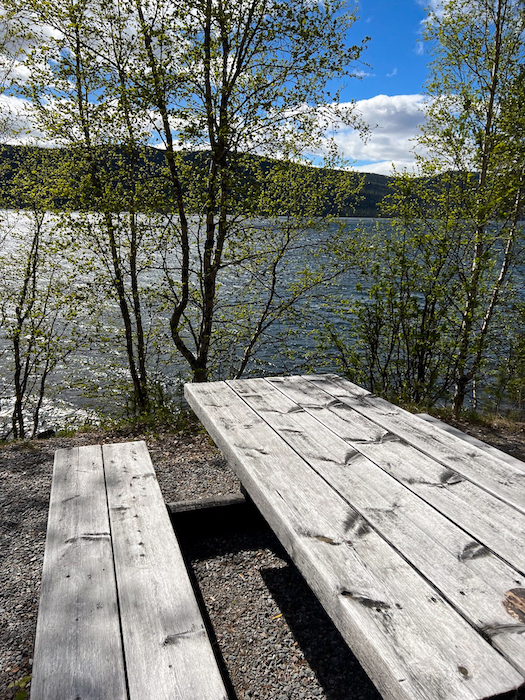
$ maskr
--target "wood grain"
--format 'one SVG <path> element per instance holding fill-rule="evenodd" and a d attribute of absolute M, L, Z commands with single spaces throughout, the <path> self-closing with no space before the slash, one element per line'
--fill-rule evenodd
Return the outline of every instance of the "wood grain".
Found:
<path fill-rule="evenodd" d="M 443 462 L 433 458 L 388 429 L 383 423 L 384 410 L 375 415 L 371 410 L 366 418 L 357 409 L 321 392 L 313 404 L 310 390 L 311 382 L 294 376 L 293 382 L 284 386 L 281 379 L 268 381 L 296 404 L 296 410 L 304 410 L 344 440 L 359 453 L 365 456 L 394 478 L 463 528 L 476 539 L 508 561 L 522 576 L 525 572 L 525 564 L 523 534 L 525 530 L 525 515 L 514 505 L 487 491 L 450 466 L 444 468 Z M 405 423 L 413 422 L 415 431 L 419 430 L 422 422 L 411 414 L 404 412 Z M 444 451 L 443 460 L 447 459 L 448 451 Z M 359 432 L 355 433 L 355 426 L 359 426 Z M 520 489 L 525 493 L 525 483 Z M 500 465 L 504 468 L 513 468 L 507 465 Z M 444 439 L 450 437 L 444 432 Z"/>
<path fill-rule="evenodd" d="M 356 450 L 332 433 L 320 432 L 318 422 L 306 428 L 295 420 L 301 413 L 306 414 L 305 406 L 282 404 L 282 387 L 294 386 L 295 378 L 277 379 L 281 392 L 278 404 L 266 408 L 261 393 L 279 393 L 276 387 L 265 381 L 264 391 L 259 379 L 185 386 L 186 398 L 236 472 L 247 491 L 277 534 L 314 591 L 385 698 L 424 700 L 435 698 L 454 700 L 491 697 L 512 690 L 523 683 L 523 678 L 407 560 L 353 504 L 347 493 L 344 497 L 326 475 L 334 465 L 351 464 Z M 303 402 L 314 411 L 339 400 L 327 395 L 321 387 L 311 382 L 307 397 L 302 389 Z M 366 439 L 367 420 L 363 419 L 347 427 L 356 440 Z M 405 518 L 401 529 L 406 545 L 416 526 Z M 335 456 L 325 449 L 327 440 L 338 445 Z M 308 458 L 316 454 L 321 457 L 314 470 Z M 378 426 L 378 435 L 386 432 Z"/>
<path fill-rule="evenodd" d="M 482 634 L 490 636 L 494 645 L 525 675 L 525 625 L 513 624 L 502 604 L 506 589 L 524 583 L 519 573 L 448 518 L 358 451 L 360 444 L 344 440 L 323 423 L 324 418 L 331 424 L 329 409 L 316 410 L 312 415 L 282 393 L 263 380 L 245 380 L 240 384 L 230 383 L 240 396 L 318 473 L 389 543 L 447 598 L 450 603 Z M 497 533 L 498 542 L 509 533 Z"/>
<path fill-rule="evenodd" d="M 185 566 L 145 443 L 136 442 L 103 446 L 103 452 L 119 600 L 129 688 L 130 700 L 153 698 L 157 700 L 226 700 L 226 693 Z"/>
<path fill-rule="evenodd" d="M 36 636 L 31 694 L 32 700 L 121 700 L 127 698 L 108 517 L 101 450 L 99 446 L 58 450 L 55 458 Z"/>
<path fill-rule="evenodd" d="M 442 465 L 451 469 L 497 497 L 525 513 L 525 464 L 521 467 L 504 462 L 483 450 L 422 420 L 415 422 L 413 415 L 390 403 L 365 391 L 348 381 L 340 378 L 332 377 L 319 380 L 314 377 L 304 379 L 318 389 L 325 392 L 324 402 L 338 400 L 340 404 L 346 405 L 377 423 L 384 429 L 404 440 Z M 323 400 L 320 394 L 316 400 Z M 299 377 L 297 386 L 302 382 Z M 333 404 L 336 411 L 337 405 Z"/>
<path fill-rule="evenodd" d="M 185 513 L 199 511 L 206 511 L 230 507 L 231 506 L 238 506 L 246 504 L 246 499 L 243 494 L 239 493 L 223 495 L 222 496 L 210 497 L 173 502 L 167 504 L 167 509 L 172 515 L 176 515 L 180 513 Z"/>

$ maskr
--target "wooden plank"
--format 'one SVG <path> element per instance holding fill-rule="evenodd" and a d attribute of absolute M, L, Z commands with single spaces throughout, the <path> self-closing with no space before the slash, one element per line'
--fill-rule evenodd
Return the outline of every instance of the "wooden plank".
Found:
<path fill-rule="evenodd" d="M 230 506 L 246 505 L 246 499 L 242 493 L 230 494 L 219 496 L 173 502 L 167 504 L 168 511 L 173 515 L 204 510 L 204 511 L 214 509 L 226 508 Z"/>
<path fill-rule="evenodd" d="M 317 388 L 318 391 L 325 392 L 324 399 L 321 394 L 312 399 L 318 405 L 331 403 L 332 410 L 338 411 L 337 401 L 352 408 L 375 423 L 381 428 L 401 438 L 435 460 L 525 513 L 525 463 L 522 468 L 503 462 L 482 450 L 422 420 L 416 420 L 416 416 L 358 387 L 347 380 L 327 375 L 323 377 L 297 377 L 297 387 L 304 380 Z M 272 380 L 277 384 L 280 379 Z"/>
<path fill-rule="evenodd" d="M 450 468 L 444 469 L 440 463 L 386 430 L 348 405 L 316 392 L 314 403 L 310 390 L 311 382 L 294 376 L 289 382 L 273 378 L 267 381 L 296 403 L 295 411 L 304 409 L 343 439 L 358 452 L 366 456 L 378 466 L 452 520 L 488 548 L 496 552 L 524 575 L 525 569 L 523 534 L 525 530 L 525 515 L 514 507 L 502 501 Z M 411 414 L 407 414 L 416 424 L 416 430 L 422 421 Z"/>
<path fill-rule="evenodd" d="M 349 450 L 347 443 L 319 421 L 319 411 L 313 416 L 266 381 L 254 379 L 228 383 L 267 423 L 355 508 L 362 518 L 384 538 L 430 581 L 475 628 L 492 638 L 493 643 L 520 672 L 525 674 L 525 625 L 507 613 L 504 604 L 506 591 L 525 585 L 525 579 L 462 530 L 356 450 Z"/>
<path fill-rule="evenodd" d="M 130 699 L 139 700 L 150 698 L 157 700 L 226 700 L 227 696 L 198 606 L 145 443 L 135 442 L 103 446 L 103 452 L 115 563 Z"/>
<path fill-rule="evenodd" d="M 36 635 L 31 696 L 32 700 L 123 700 L 127 698 L 113 563 L 101 451 L 100 445 L 57 451 L 55 458 Z"/>
<path fill-rule="evenodd" d="M 185 385 L 186 398 L 226 457 L 254 501 L 268 521 L 376 685 L 385 698 L 422 700 L 432 698 L 455 700 L 492 697 L 520 686 L 523 679 L 409 564 L 318 474 L 254 411 L 223 382 L 210 385 Z"/>

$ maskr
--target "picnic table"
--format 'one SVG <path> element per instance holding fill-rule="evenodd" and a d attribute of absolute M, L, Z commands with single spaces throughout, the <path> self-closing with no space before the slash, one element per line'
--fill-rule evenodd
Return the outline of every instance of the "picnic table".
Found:
<path fill-rule="evenodd" d="M 399 700 L 479 700 L 483 698 L 522 697 L 525 675 L 525 464 L 511 458 L 504 460 L 449 433 L 335 375 L 236 380 L 185 385 L 186 398 L 311 587 L 384 698 Z"/>

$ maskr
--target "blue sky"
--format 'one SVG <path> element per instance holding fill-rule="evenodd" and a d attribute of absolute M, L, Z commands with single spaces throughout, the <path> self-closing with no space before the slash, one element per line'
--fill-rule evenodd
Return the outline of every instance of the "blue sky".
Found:
<path fill-rule="evenodd" d="M 355 133 L 348 129 L 340 132 L 336 139 L 345 156 L 354 161 L 357 168 L 362 171 L 389 174 L 393 164 L 398 168 L 411 168 L 413 164 L 411 150 L 414 146 L 412 139 L 418 132 L 418 126 L 423 118 L 419 109 L 423 100 L 423 86 L 427 78 L 428 53 L 422 39 L 423 22 L 426 16 L 425 6 L 417 0 L 360 0 L 358 11 L 359 18 L 351 28 L 348 38 L 350 44 L 359 43 L 365 35 L 371 38 L 362 54 L 362 64 L 355 67 L 362 76 L 361 80 L 349 79 L 341 94 L 341 101 L 355 100 L 359 112 L 372 129 L 371 136 L 367 143 L 363 143 Z"/>
<path fill-rule="evenodd" d="M 428 59 L 422 39 L 422 22 L 426 15 L 423 5 L 415 0 L 399 0 L 395 2 L 387 0 L 362 0 L 359 4 L 358 13 L 360 17 L 350 30 L 349 41 L 358 41 L 364 33 L 371 37 L 367 47 L 362 55 L 363 62 L 370 64 L 361 68 L 366 74 L 361 81 L 350 81 L 345 92 L 345 97 L 356 99 L 365 99 L 380 94 L 409 94 L 418 93 L 426 79 L 426 64 Z"/>

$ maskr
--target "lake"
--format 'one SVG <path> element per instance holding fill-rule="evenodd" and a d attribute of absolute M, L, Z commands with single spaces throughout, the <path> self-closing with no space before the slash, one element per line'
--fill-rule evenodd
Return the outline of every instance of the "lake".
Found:
<path fill-rule="evenodd" d="M 62 266 L 60 273 L 65 280 L 72 273 L 69 293 L 89 295 L 91 314 L 79 313 L 73 320 L 73 329 L 85 341 L 56 366 L 48 381 L 48 389 L 41 413 L 41 430 L 98 421 L 99 413 L 116 414 L 124 408 L 129 390 L 129 376 L 118 303 L 104 298 L 96 271 L 86 263 L 79 271 L 71 260 Z M 248 363 L 243 376 L 275 375 L 309 371 L 339 371 L 330 358 L 330 351 L 321 351 L 314 333 L 328 322 L 341 337 L 350 338 L 350 326 L 347 315 L 337 313 L 335 298 L 350 301 L 366 297 L 366 284 L 350 263 L 348 271 L 325 283 L 298 305 L 295 313 L 284 316 L 270 327 Z M 142 261 L 141 283 L 147 300 L 143 308 L 149 354 L 148 372 L 159 393 L 168 400 L 180 400 L 180 384 L 190 378 L 187 365 L 177 353 L 169 332 L 169 320 L 172 303 L 157 294 L 163 275 L 160 262 L 153 256 Z M 221 353 L 211 358 L 212 378 L 221 379 L 232 376 L 239 364 L 244 346 L 242 339 L 253 325 L 264 301 L 257 301 L 250 286 L 251 276 L 237 266 L 225 271 L 219 290 L 220 310 L 215 319 L 220 332 L 215 341 Z M 6 300 L 10 290 L 20 287 L 20 271 L 14 263 L 17 246 L 26 242 L 29 228 L 23 216 L 4 212 L 4 237 L 0 239 L 3 273 L 0 282 L 3 308 L 9 310 Z M 330 260 L 317 231 L 307 231 L 302 247 L 288 254 L 277 282 L 277 297 L 284 299 L 289 292 L 287 287 L 299 271 Z M 8 432 L 13 403 L 12 374 L 12 348 L 4 334 L 0 334 L 0 436 Z M 367 238 L 380 224 L 388 238 L 391 231 L 389 222 L 384 220 L 350 218 L 343 221 L 349 241 L 358 227 Z M 522 284 L 515 297 L 523 303 L 524 296 Z M 39 282 L 41 288 L 51 277 L 48 271 Z M 71 340 L 68 329 L 60 347 Z M 195 245 L 191 252 L 197 261 L 199 252 Z M 11 304 L 10 314 L 13 321 L 15 304 Z M 83 251 L 72 251 L 81 260 Z M 251 303 L 248 314 L 240 313 Z M 258 223 L 252 231 L 258 236 Z M 257 281 L 263 287 L 269 280 Z M 493 355 L 493 364 L 501 358 Z M 48 307 L 46 319 L 52 318 Z M 62 322 L 59 316 L 57 329 Z"/>
<path fill-rule="evenodd" d="M 128 376 L 125 348 L 123 344 L 121 319 L 116 301 L 106 301 L 93 317 L 88 318 L 78 315 L 74 321 L 76 332 L 81 336 L 96 322 L 98 336 L 77 349 L 55 368 L 48 381 L 48 391 L 42 407 L 40 429 L 82 423 L 88 420 L 96 421 L 100 412 L 114 413 L 122 409 Z M 322 318 L 330 318 L 329 295 L 343 293 L 347 298 L 355 294 L 355 277 L 347 272 L 335 282 L 327 283 L 301 305 L 298 314 L 275 323 L 265 334 L 264 339 L 248 364 L 244 376 L 296 372 L 306 355 L 312 354 L 314 345 L 310 334 Z M 169 332 L 169 310 L 153 294 L 143 311 L 146 325 L 150 335 L 148 341 L 151 354 L 148 374 L 166 396 L 176 396 L 181 382 L 189 378 L 187 366 L 177 354 Z M 20 287 L 20 277 L 16 275 L 13 261 L 17 249 L 29 236 L 30 226 L 25 216 L 3 211 L 2 265 L 5 273 L 2 280 L 4 301 L 9 291 Z M 218 327 L 231 328 L 240 320 L 231 310 L 237 308 L 240 298 L 248 298 L 251 294 L 247 279 L 237 270 L 223 275 L 219 294 L 226 311 L 222 318 L 218 316 Z M 12 374 L 12 347 L 3 333 L 0 337 L 0 436 L 7 432 L 13 405 Z M 214 358 L 214 378 L 230 377 L 243 348 L 236 344 L 236 335 L 224 333 L 221 359 Z M 300 268 L 308 267 L 308 261 L 289 254 L 277 292 L 284 296 L 287 286 Z M 158 285 L 162 271 L 146 265 L 141 277 L 144 289 L 151 291 Z M 94 280 L 87 269 L 76 274 L 73 282 L 81 291 Z M 346 219 L 345 223 L 348 230 L 359 226 L 372 229 L 375 225 L 374 219 Z M 317 232 L 309 232 L 306 238 L 307 248 L 314 250 L 318 247 Z M 71 271 L 71 263 L 64 263 L 62 271 L 65 276 Z M 43 273 L 41 286 L 47 282 L 51 273 Z M 11 322 L 15 317 L 13 303 L 10 312 Z M 334 317 L 334 322 L 340 325 L 341 321 Z M 321 260 L 324 253 L 319 250 Z"/>

